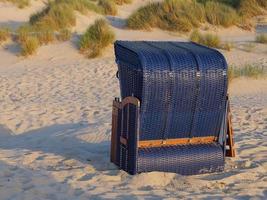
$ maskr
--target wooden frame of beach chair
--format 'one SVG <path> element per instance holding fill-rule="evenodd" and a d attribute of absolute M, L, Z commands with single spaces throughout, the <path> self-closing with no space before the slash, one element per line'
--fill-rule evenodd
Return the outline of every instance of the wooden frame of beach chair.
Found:
<path fill-rule="evenodd" d="M 125 171 L 131 174 L 153 171 L 173 172 L 185 175 L 190 175 L 223 171 L 226 156 L 235 156 L 233 144 L 233 131 L 232 127 L 229 101 L 227 95 L 228 82 L 227 71 L 227 63 L 223 55 L 216 50 L 191 42 L 149 41 L 116 41 L 114 45 L 122 101 L 117 98 L 113 102 L 111 150 L 111 161 Z"/>
<path fill-rule="evenodd" d="M 111 147 L 110 160 L 121 168 L 127 171 L 127 166 L 122 166 L 121 157 L 121 151 L 119 147 L 124 148 L 129 147 L 129 137 L 135 138 L 135 141 L 130 141 L 136 143 L 136 145 L 132 145 L 130 146 L 137 148 L 127 149 L 133 153 L 138 151 L 139 148 L 144 148 L 159 147 L 180 145 L 201 144 L 207 144 L 215 142 L 218 142 L 219 138 L 214 136 L 204 137 L 184 138 L 161 140 L 154 140 L 140 141 L 139 136 L 140 132 L 139 131 L 140 105 L 140 101 L 135 97 L 125 97 L 121 102 L 118 97 L 113 101 L 112 114 L 112 124 Z M 229 100 L 227 94 L 227 104 L 226 108 L 227 110 L 225 120 L 226 118 L 226 126 L 224 129 L 224 134 L 223 138 L 225 138 L 224 144 L 225 146 L 225 156 L 230 157 L 235 157 L 234 141 L 233 134 L 231 115 Z M 131 124 L 130 120 L 135 123 L 135 134 L 131 136 L 121 133 L 123 122 L 125 119 L 127 124 Z M 133 105 L 135 108 L 135 115 L 134 119 L 130 119 L 129 110 L 129 105 Z M 127 112 L 125 116 L 122 116 L 122 110 L 127 107 Z M 131 170 L 136 170 L 135 168 Z"/>

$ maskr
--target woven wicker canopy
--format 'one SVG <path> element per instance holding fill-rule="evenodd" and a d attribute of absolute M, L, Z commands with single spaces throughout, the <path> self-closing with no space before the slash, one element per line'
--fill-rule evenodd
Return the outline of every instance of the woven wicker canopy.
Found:
<path fill-rule="evenodd" d="M 117 41 L 115 44 L 115 50 L 116 58 L 119 68 L 120 85 L 122 98 L 129 96 L 136 96 L 141 102 L 141 119 L 140 140 L 196 137 L 205 136 L 218 136 L 221 127 L 221 123 L 225 110 L 225 100 L 227 89 L 227 65 L 225 60 L 221 53 L 216 50 L 205 47 L 194 43 L 182 42 L 163 42 L 137 41 L 133 42 L 127 41 Z"/>
<path fill-rule="evenodd" d="M 112 116 L 111 161 L 124 170 L 132 174 L 153 171 L 175 172 L 180 174 L 187 175 L 221 171 L 224 169 L 224 156 L 234 156 L 233 139 L 229 101 L 227 94 L 227 64 L 222 54 L 216 50 L 189 42 L 181 42 L 129 41 L 116 41 L 115 46 L 115 54 L 118 67 L 121 95 L 121 101 L 118 97 L 113 101 Z"/>

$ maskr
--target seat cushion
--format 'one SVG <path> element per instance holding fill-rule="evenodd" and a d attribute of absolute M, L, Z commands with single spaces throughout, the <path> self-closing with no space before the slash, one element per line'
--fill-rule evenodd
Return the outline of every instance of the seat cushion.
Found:
<path fill-rule="evenodd" d="M 206 173 L 221 171 L 224 169 L 224 153 L 222 148 L 220 144 L 214 143 L 208 144 L 181 145 L 173 146 L 159 147 L 145 148 L 141 148 L 138 150 L 137 163 L 137 169 L 138 173 L 145 172 L 156 171 L 171 172 L 178 173 L 182 175 L 190 175 Z"/>

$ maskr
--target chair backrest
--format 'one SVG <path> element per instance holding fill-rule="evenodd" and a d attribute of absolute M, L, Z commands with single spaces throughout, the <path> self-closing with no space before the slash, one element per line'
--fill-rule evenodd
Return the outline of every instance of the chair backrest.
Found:
<path fill-rule="evenodd" d="M 118 65 L 121 93 L 122 98 L 133 95 L 141 101 L 140 132 L 140 140 L 150 140 L 214 136 L 218 136 L 225 111 L 227 87 L 227 65 L 223 55 L 216 50 L 212 49 L 190 42 L 161 42 L 137 41 L 133 42 L 127 41 L 115 41 L 115 49 L 116 61 Z"/>

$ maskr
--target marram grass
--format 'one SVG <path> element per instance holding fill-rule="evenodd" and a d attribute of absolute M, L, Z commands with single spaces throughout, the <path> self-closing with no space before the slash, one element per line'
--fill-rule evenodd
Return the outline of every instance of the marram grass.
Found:
<path fill-rule="evenodd" d="M 110 44 L 113 43 L 115 37 L 113 32 L 110 28 L 107 22 L 103 19 L 97 19 L 94 24 L 89 27 L 86 31 L 81 37 L 79 42 L 79 46 L 80 52 L 86 55 L 90 58 L 93 58 L 99 56 L 105 47 L 106 47 Z"/>

